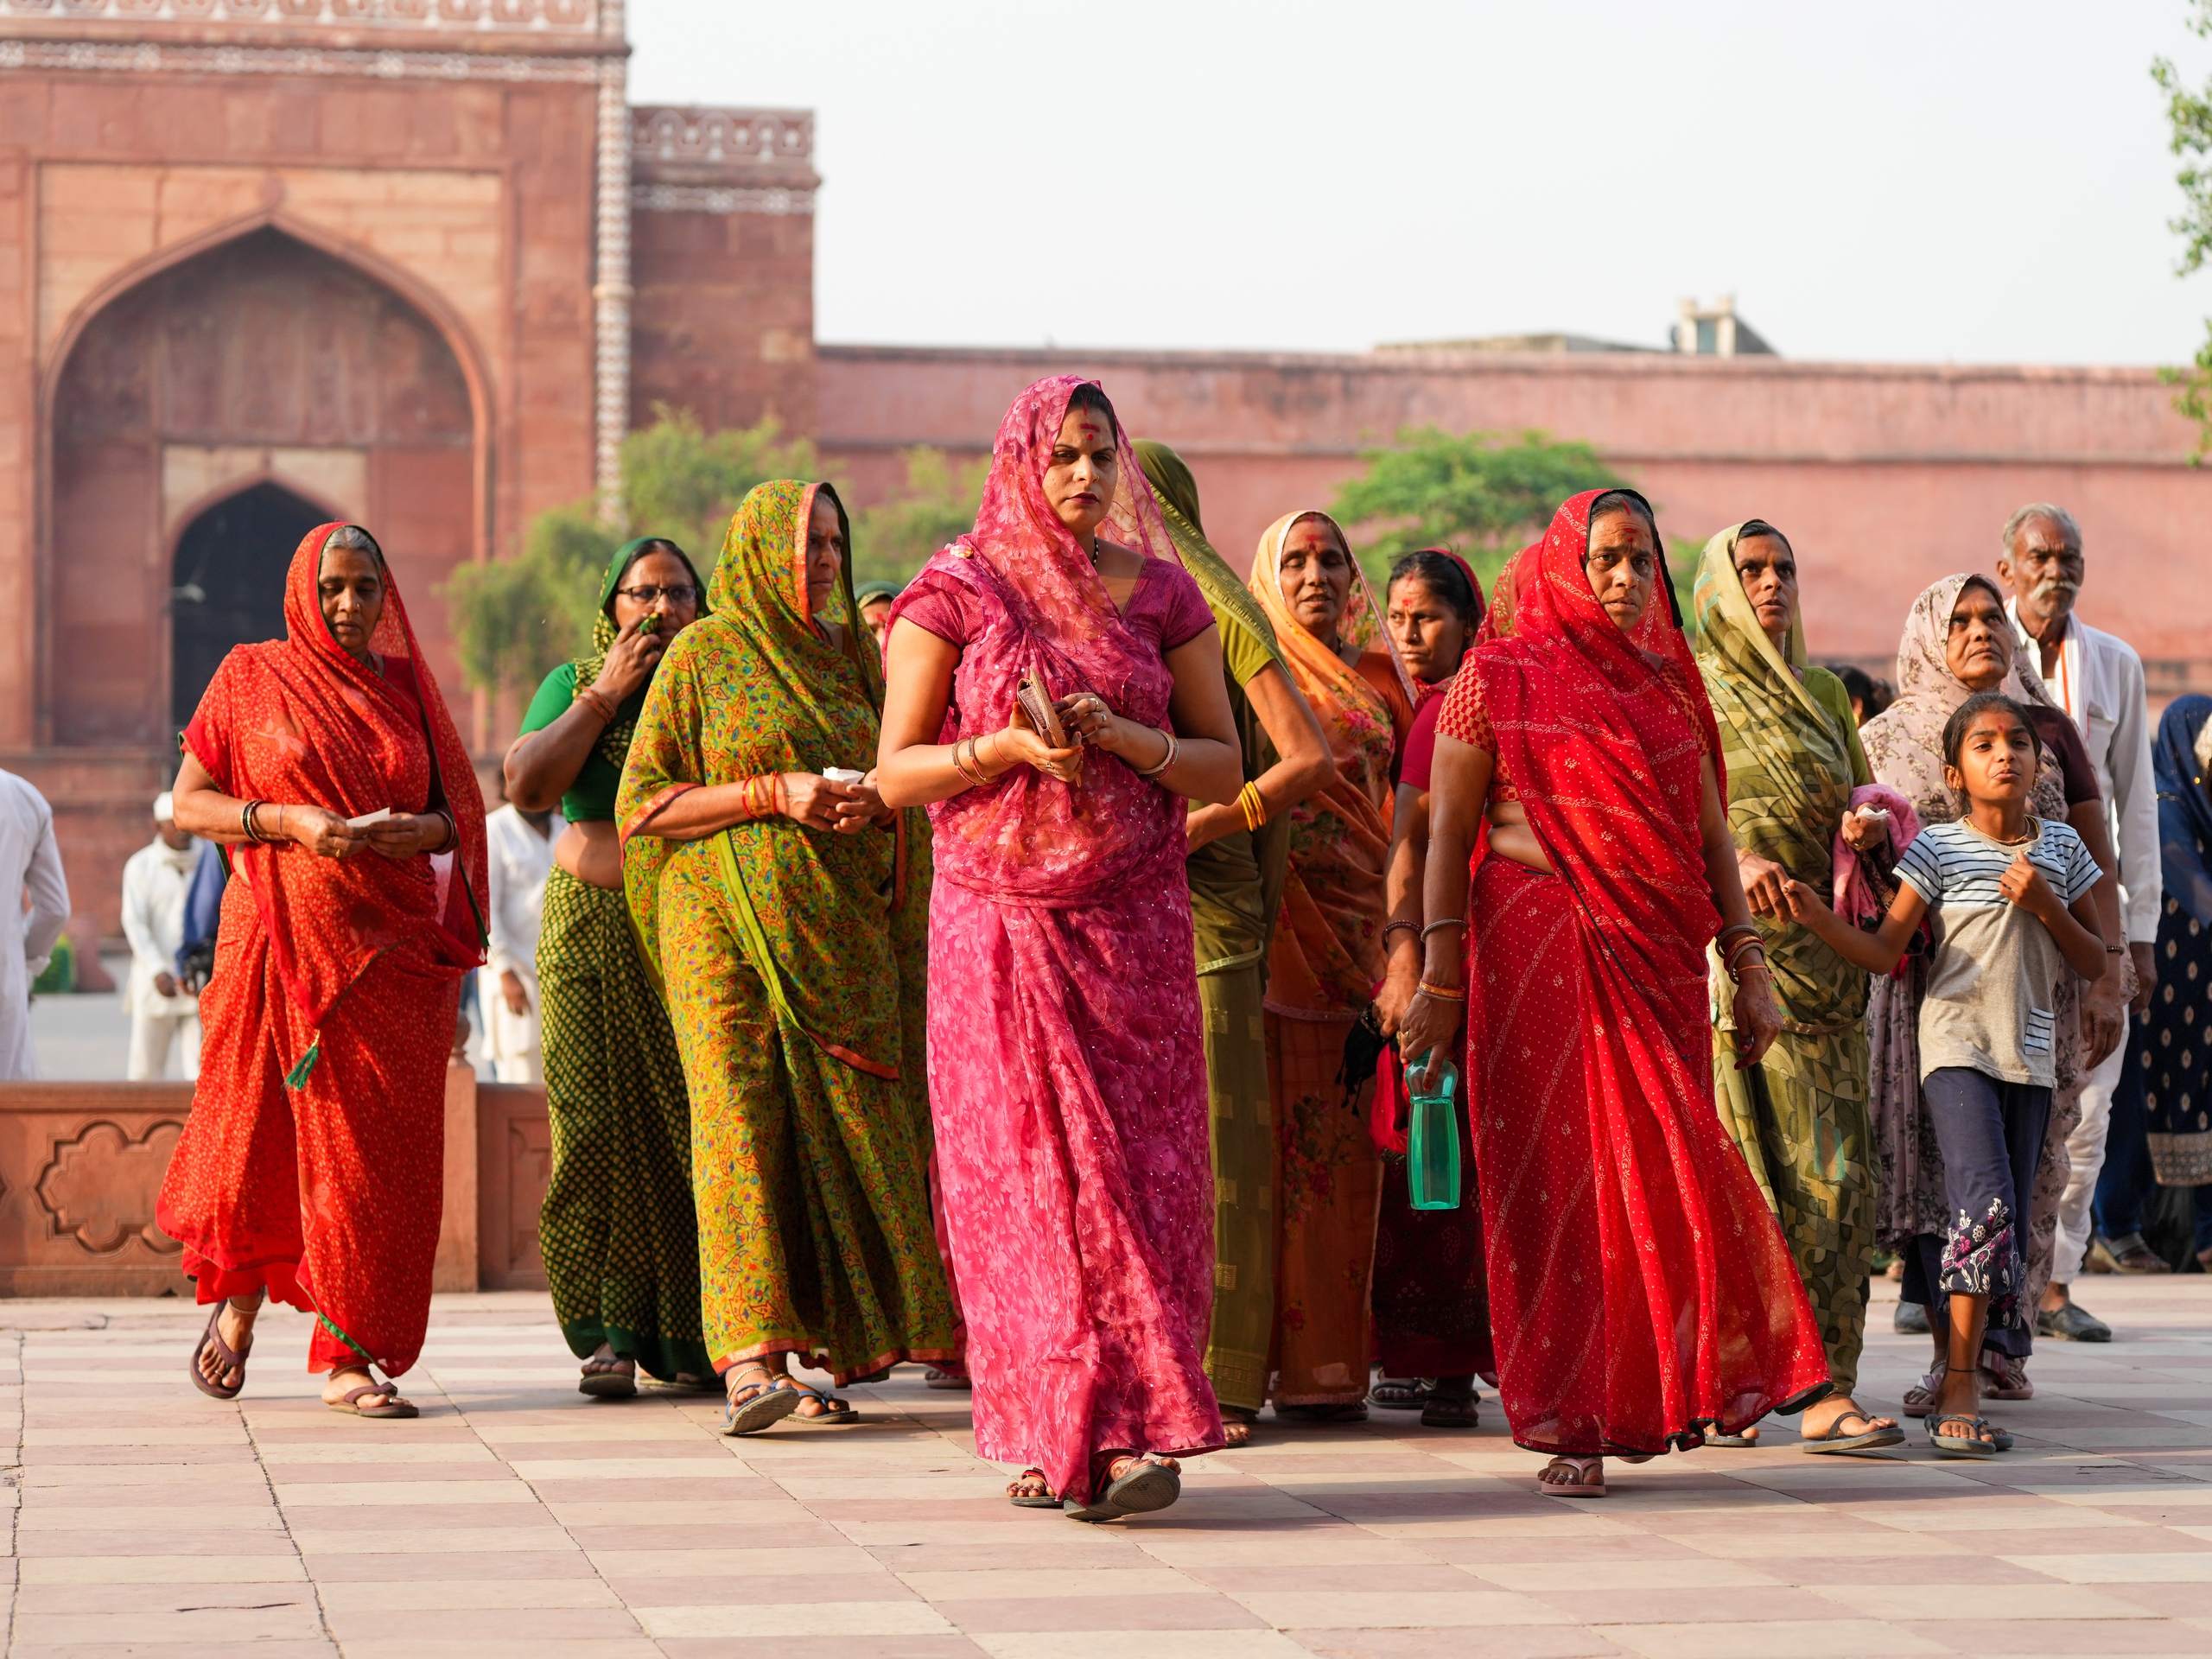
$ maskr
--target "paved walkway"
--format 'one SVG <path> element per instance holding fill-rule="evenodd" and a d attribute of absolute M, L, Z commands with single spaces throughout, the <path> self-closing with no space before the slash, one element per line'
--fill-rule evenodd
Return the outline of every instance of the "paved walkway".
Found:
<path fill-rule="evenodd" d="M 2122 1332 L 2109 1348 L 2050 1344 L 2033 1363 L 2040 1397 L 2002 1413 L 2020 1447 L 1986 1465 L 1935 1461 L 1922 1445 L 1885 1459 L 1807 1459 L 1784 1427 L 1759 1452 L 1713 1449 L 1618 1471 L 1612 1497 L 1576 1506 L 1532 1491 L 1536 1459 L 1511 1446 L 1491 1405 L 1478 1433 L 1427 1432 L 1393 1413 L 1334 1431 L 1266 1428 L 1254 1448 L 1192 1463 L 1181 1505 L 1151 1522 L 1096 1529 L 1004 1503 L 1001 1473 L 971 1459 L 966 1396 L 925 1391 L 914 1367 L 859 1395 L 873 1421 L 842 1430 L 788 1425 L 747 1441 L 715 1436 L 711 1400 L 661 1395 L 615 1404 L 582 1398 L 542 1296 L 440 1298 L 423 1365 L 408 1380 L 426 1415 L 414 1423 L 353 1421 L 324 1410 L 302 1370 L 307 1321 L 283 1309 L 265 1318 L 247 1396 L 236 1407 L 204 1400 L 181 1375 L 198 1319 L 177 1302 L 0 1302 L 0 1440 L 18 1440 L 11 1655 L 433 1656 L 591 1659 L 774 1653 L 1079 1656 L 1578 1656 L 2209 1653 L 2212 1641 L 2212 1279 L 2085 1281 L 2084 1300 Z M 1867 1393 L 1892 1402 L 1922 1363 L 1925 1340 L 1892 1338 L 1880 1306 Z"/>

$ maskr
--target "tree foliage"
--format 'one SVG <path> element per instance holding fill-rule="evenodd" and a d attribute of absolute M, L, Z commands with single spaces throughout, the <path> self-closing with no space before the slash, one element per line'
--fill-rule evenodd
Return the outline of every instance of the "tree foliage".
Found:
<path fill-rule="evenodd" d="M 973 528 L 991 462 L 988 456 L 957 466 L 943 451 L 924 447 L 906 451 L 906 487 L 903 496 L 861 512 L 854 526 L 853 575 L 856 583 L 873 580 L 906 583 L 935 552 Z"/>
<path fill-rule="evenodd" d="M 1395 447 L 1364 452 L 1368 472 L 1342 486 L 1332 511 L 1345 525 L 1361 527 L 1362 563 L 1378 591 L 1391 563 L 1404 553 L 1426 546 L 1448 546 L 1470 560 L 1488 592 L 1510 556 L 1539 536 L 1561 501 L 1583 490 L 1625 485 L 1586 442 L 1558 442 L 1541 431 L 1523 431 L 1516 441 L 1484 430 L 1454 436 L 1436 427 L 1402 429 Z"/>
<path fill-rule="evenodd" d="M 770 479 L 819 475 L 814 446 L 804 438 L 785 442 L 772 416 L 750 428 L 707 433 L 690 413 L 658 405 L 654 423 L 628 434 L 621 447 L 621 518 L 634 532 L 605 522 L 588 499 L 541 512 L 527 527 L 520 555 L 510 560 L 461 567 L 444 590 L 465 677 L 474 688 L 531 690 L 552 667 L 588 648 L 602 575 L 615 550 L 633 533 L 664 536 L 686 550 L 703 582 L 710 579 L 731 514 L 753 486 Z"/>
<path fill-rule="evenodd" d="M 2170 228 L 2184 241 L 2183 251 L 2177 267 L 2177 275 L 2192 275 L 2212 259 L 2212 170 L 2205 159 L 2212 155 L 2212 82 L 2201 91 L 2190 89 L 2173 62 L 2163 57 L 2154 60 L 2151 75 L 2167 99 L 2170 150 L 2184 162 L 2176 176 L 2184 200 L 2184 213 L 2170 221 Z M 2198 424 L 2199 438 L 2194 461 L 2200 462 L 2212 446 L 2212 319 L 2208 319 L 2206 336 L 2190 366 L 2162 371 L 2164 379 L 2179 388 L 2174 399 L 2176 410 Z M 2190 28 L 2200 36 L 2212 36 L 2212 0 L 2193 0 Z"/>

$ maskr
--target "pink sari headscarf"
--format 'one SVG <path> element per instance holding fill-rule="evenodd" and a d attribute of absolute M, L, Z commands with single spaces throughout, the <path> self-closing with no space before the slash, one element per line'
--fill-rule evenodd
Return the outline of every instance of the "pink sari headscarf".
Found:
<path fill-rule="evenodd" d="M 1116 714 L 1149 724 L 1163 723 L 1173 682 L 1157 651 L 1125 626 L 1087 553 L 1048 505 L 1043 479 L 1072 396 L 1084 378 L 1065 374 L 1034 383 L 1014 401 L 1001 423 L 975 529 L 933 557 L 928 565 L 988 594 L 1005 622 L 963 655 L 940 742 L 963 736 L 961 710 L 979 710 L 978 733 L 1002 722 L 1024 673 L 1038 673 L 1054 698 L 1086 691 L 1099 695 Z M 1159 850 L 1172 818 L 1178 859 L 1183 804 L 1104 752 L 1090 753 L 1077 784 L 1070 786 L 1027 766 L 1014 766 L 995 781 L 934 806 L 937 876 L 1000 898 L 1075 902 L 1124 881 Z M 1120 472 L 1112 529 L 1135 552 L 1180 562 L 1127 433 L 1117 433 Z"/>

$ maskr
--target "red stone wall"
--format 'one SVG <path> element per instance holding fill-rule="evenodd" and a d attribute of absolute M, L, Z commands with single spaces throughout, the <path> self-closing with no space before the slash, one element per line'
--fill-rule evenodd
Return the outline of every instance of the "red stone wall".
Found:
<path fill-rule="evenodd" d="M 810 434 L 817 424 L 813 347 L 813 219 L 810 213 L 639 210 L 632 214 L 633 274 L 632 421 L 647 425 L 658 404 L 692 411 L 709 429 L 747 427 L 772 414 L 788 433 Z"/>
<path fill-rule="evenodd" d="M 1272 519 L 1297 507 L 1328 505 L 1341 483 L 1361 471 L 1360 452 L 1408 426 L 1548 433 L 1587 442 L 1654 498 L 1669 537 L 1695 540 L 1753 515 L 1787 531 L 1804 569 L 1808 643 L 1816 654 L 1879 662 L 1892 656 L 1909 602 L 1925 584 L 1952 570 L 1991 569 L 2003 518 L 2023 501 L 2050 499 L 2070 507 L 2083 525 L 2089 561 L 2082 615 L 2131 640 L 2152 665 L 2154 691 L 2212 685 L 2201 611 L 2212 557 L 2200 549 L 2195 515 L 2212 509 L 2212 476 L 2187 465 L 2195 429 L 2171 411 L 2170 393 L 2152 371 L 1867 365 L 1645 355 L 1496 356 L 1479 353 L 1389 353 L 1338 358 L 1190 353 L 1096 353 L 821 347 L 820 442 L 865 505 L 896 487 L 898 448 L 921 442 L 982 454 L 1011 397 L 1037 377 L 1073 370 L 1097 374 L 1132 430 L 1173 443 L 1193 466 L 1215 544 L 1242 567 Z"/>

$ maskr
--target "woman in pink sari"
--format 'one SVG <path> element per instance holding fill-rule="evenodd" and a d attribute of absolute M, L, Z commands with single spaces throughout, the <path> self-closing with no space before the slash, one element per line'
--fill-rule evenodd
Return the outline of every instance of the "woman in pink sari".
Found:
<path fill-rule="evenodd" d="M 899 597 L 885 637 L 887 680 L 877 785 L 887 805 L 928 804 L 934 830 L 927 1043 L 941 1199 L 964 1313 L 979 1454 L 1025 1465 L 1008 1491 L 1015 1503 L 1103 1521 L 1166 1507 L 1180 1491 L 1174 1457 L 1221 1447 L 1222 1421 L 1202 1366 L 1212 1293 L 1214 1206 L 1202 1036 L 1185 855 L 1185 800 L 1230 803 L 1243 783 L 1216 628 L 1201 589 L 1180 565 L 1138 461 L 1096 385 L 1065 375 L 1032 385 L 1005 416 L 975 531 L 938 554 Z M 1026 676 L 1040 680 L 1067 741 L 1053 748 L 1015 700 Z M 1137 547 L 1097 536 L 1119 494 Z"/>

